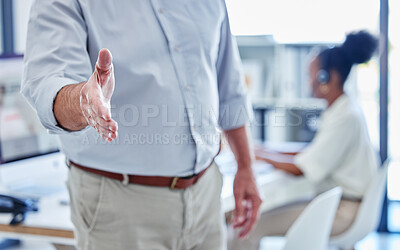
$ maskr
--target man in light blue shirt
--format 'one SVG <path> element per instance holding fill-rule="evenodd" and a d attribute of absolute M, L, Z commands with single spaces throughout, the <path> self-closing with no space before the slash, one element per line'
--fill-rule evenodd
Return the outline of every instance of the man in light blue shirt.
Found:
<path fill-rule="evenodd" d="M 247 236 L 258 217 L 258 209 L 261 202 L 251 169 L 251 156 L 245 126 L 248 122 L 251 113 L 240 68 L 240 60 L 236 44 L 231 34 L 224 0 L 188 1 L 184 0 L 168 1 L 154 0 L 150 1 L 62 0 L 35 1 L 32 8 L 29 24 L 22 92 L 36 110 L 43 125 L 52 133 L 59 135 L 62 150 L 70 161 L 71 170 L 69 184 L 73 221 L 77 229 L 78 246 L 83 247 L 95 247 L 94 238 L 100 241 L 110 234 L 127 239 L 123 232 L 136 226 L 128 223 L 118 226 L 119 230 L 108 229 L 110 222 L 102 224 L 96 218 L 103 215 L 99 204 L 117 202 L 103 197 L 103 191 L 112 190 L 111 180 L 120 182 L 125 186 L 144 187 L 153 192 L 187 193 L 193 192 L 194 197 L 205 191 L 198 187 L 207 174 L 212 176 L 213 160 L 219 150 L 221 129 L 224 131 L 238 162 L 238 171 L 235 178 L 234 191 L 236 202 L 234 225 L 243 228 L 239 236 Z M 202 229 L 203 240 L 194 244 L 187 240 L 179 247 L 163 246 L 167 249 L 201 247 L 211 233 L 219 239 L 211 249 L 222 249 L 221 215 L 214 226 L 210 223 L 206 230 Z M 148 217 L 139 228 L 149 226 L 147 235 L 153 235 L 152 242 L 158 239 L 157 229 L 149 223 L 156 218 Z M 199 201 L 199 211 L 206 211 L 215 203 L 220 203 L 219 196 L 217 200 Z M 181 203 L 187 217 L 190 199 L 181 197 L 175 203 Z M 132 206 L 153 208 L 145 205 L 150 192 L 142 189 L 144 200 Z M 92 183 L 88 179 L 96 177 L 98 182 L 86 190 L 77 188 Z M 132 237 L 136 243 L 145 238 L 133 233 Z M 170 208 L 154 207 L 153 214 Z M 194 231 L 201 225 L 194 223 L 188 231 Z M 132 198 L 127 191 L 126 197 L 121 197 L 121 202 Z M 203 180 L 205 190 L 211 184 Z M 216 232 L 209 229 L 217 226 L 221 229 Z M 111 214 L 120 212 L 116 209 L 110 208 Z M 99 181 L 106 177 L 108 185 Z M 175 223 L 165 216 L 166 223 Z M 95 235 L 102 230 L 104 236 Z M 213 177 L 207 177 L 209 181 L 214 182 Z M 125 204 L 127 210 L 132 204 Z M 92 193 L 97 188 L 102 191 Z M 90 196 L 98 197 L 91 201 Z"/>

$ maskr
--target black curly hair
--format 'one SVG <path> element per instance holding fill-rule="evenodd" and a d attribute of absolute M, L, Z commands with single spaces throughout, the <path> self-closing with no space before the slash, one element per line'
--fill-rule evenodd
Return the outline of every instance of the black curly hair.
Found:
<path fill-rule="evenodd" d="M 378 40 L 372 35 L 366 31 L 359 31 L 348 34 L 345 41 L 342 45 L 327 49 L 321 51 L 317 57 L 319 58 L 321 68 L 329 72 L 332 70 L 336 70 L 340 75 L 342 82 L 340 83 L 344 84 L 350 72 L 353 65 L 368 62 L 376 50 L 378 45 Z"/>

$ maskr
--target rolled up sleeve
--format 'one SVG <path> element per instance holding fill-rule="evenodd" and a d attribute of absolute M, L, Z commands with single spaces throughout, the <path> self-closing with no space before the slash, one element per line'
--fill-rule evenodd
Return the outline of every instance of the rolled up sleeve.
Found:
<path fill-rule="evenodd" d="M 241 62 L 238 49 L 235 38 L 232 35 L 230 29 L 228 14 L 226 12 L 221 28 L 221 34 L 217 64 L 217 65 L 219 100 L 219 126 L 224 130 L 229 130 L 244 126 L 247 123 L 253 118 L 253 114 L 250 101 L 247 94 Z"/>
<path fill-rule="evenodd" d="M 78 1 L 50 0 L 48 1 L 35 1 L 32 7 L 29 20 L 27 37 L 26 52 L 24 56 L 24 73 L 21 85 L 21 92 L 36 111 L 41 122 L 48 131 L 53 134 L 78 134 L 84 130 L 73 132 L 67 131 L 58 125 L 53 112 L 53 104 L 58 92 L 66 85 L 75 84 L 87 80 L 92 72 L 92 68 L 87 50 L 87 37 L 86 26 L 81 11 Z"/>

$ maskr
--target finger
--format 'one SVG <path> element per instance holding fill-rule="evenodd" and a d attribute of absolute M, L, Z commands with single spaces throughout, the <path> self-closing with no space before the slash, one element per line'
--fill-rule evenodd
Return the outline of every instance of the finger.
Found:
<path fill-rule="evenodd" d="M 259 216 L 258 209 L 256 209 L 252 206 L 251 206 L 248 211 L 249 215 L 245 226 L 244 226 L 242 230 L 239 234 L 239 238 L 244 238 L 248 236 L 255 226 Z"/>
<path fill-rule="evenodd" d="M 248 204 L 251 205 L 247 207 L 248 209 L 248 216 L 247 223 L 243 229 L 239 234 L 239 238 L 247 237 L 248 235 L 252 230 L 256 224 L 257 221 L 259 217 L 259 209 L 261 205 L 262 201 L 261 200 L 258 196 L 253 196 L 252 200 L 251 198 L 251 203 Z"/>
<path fill-rule="evenodd" d="M 235 195 L 235 210 L 233 224 L 235 228 L 236 226 L 236 225 L 240 224 L 244 221 L 245 217 L 245 210 L 243 202 L 243 194 L 245 194 L 241 191 L 240 191 Z"/>
<path fill-rule="evenodd" d="M 84 114 L 88 121 L 89 125 L 96 129 L 98 133 L 110 138 L 115 139 L 117 136 L 118 125 L 117 124 L 114 120 L 106 121 L 102 118 L 97 115 L 94 111 L 90 109 L 90 105 L 89 108 L 88 108 L 84 110 Z"/>
<path fill-rule="evenodd" d="M 233 225 L 234 228 L 238 228 L 243 227 L 248 223 L 250 215 L 249 210 L 249 206 L 247 201 L 243 201 L 243 208 L 244 210 L 243 215 L 244 213 L 242 221 L 239 221 Z"/>
<path fill-rule="evenodd" d="M 102 136 L 104 140 L 108 140 L 111 141 L 117 137 L 117 124 L 116 122 L 112 120 L 108 122 L 106 122 L 100 117 L 92 110 L 91 111 L 90 106 L 88 106 L 89 108 L 83 110 L 84 115 L 88 122 L 90 126 L 91 126 L 96 129 L 97 132 Z M 102 125 L 98 123 L 101 122 L 106 125 L 102 126 Z"/>
<path fill-rule="evenodd" d="M 108 49 L 104 48 L 99 51 L 98 58 L 96 63 L 96 67 L 99 73 L 102 73 L 110 71 L 112 66 L 112 55 L 110 51 Z"/>
<path fill-rule="evenodd" d="M 107 49 L 103 49 L 99 51 L 98 58 L 96 64 L 96 69 L 94 73 L 94 75 L 96 78 L 97 82 L 101 87 L 105 86 L 106 83 L 108 83 L 110 78 L 113 74 L 112 75 L 113 70 L 112 61 L 112 57 L 111 52 Z"/>
<path fill-rule="evenodd" d="M 100 135 L 101 135 L 103 139 L 107 141 L 111 141 L 115 139 L 117 136 L 115 132 L 111 132 L 111 131 L 102 127 L 97 124 L 96 127 L 96 129 Z"/>
<path fill-rule="evenodd" d="M 111 131 L 107 128 L 105 128 L 99 125 L 96 121 L 96 119 L 101 119 L 95 115 L 90 109 L 86 109 L 82 112 L 85 113 L 85 117 L 86 117 L 89 124 L 91 126 L 96 129 L 97 133 L 106 141 L 110 141 L 114 140 L 117 136 L 117 131 Z"/>
<path fill-rule="evenodd" d="M 245 220 L 246 221 L 241 224 L 243 225 L 240 225 L 240 228 L 243 228 L 239 231 L 238 238 L 241 239 L 248 235 L 247 232 L 248 232 L 248 228 L 250 223 L 250 213 L 251 215 L 250 209 L 247 209 L 246 211 L 246 215 L 247 215 Z"/>
<path fill-rule="evenodd" d="M 111 132 L 116 132 L 118 129 L 118 125 L 115 121 L 111 119 L 110 121 L 106 121 L 106 120 L 98 116 L 97 115 L 94 119 L 97 124 L 105 129 L 109 130 Z"/>
<path fill-rule="evenodd" d="M 111 130 L 108 132 L 116 133 L 118 126 L 116 122 L 112 118 L 111 120 L 111 115 L 108 107 L 106 107 L 103 101 L 101 101 L 97 91 L 92 91 L 90 96 L 95 97 L 90 99 L 92 103 L 88 103 L 88 100 L 85 95 L 81 99 L 81 105 L 82 111 L 87 121 L 92 127 L 96 127 L 98 125 L 102 127 L 107 130 Z"/>

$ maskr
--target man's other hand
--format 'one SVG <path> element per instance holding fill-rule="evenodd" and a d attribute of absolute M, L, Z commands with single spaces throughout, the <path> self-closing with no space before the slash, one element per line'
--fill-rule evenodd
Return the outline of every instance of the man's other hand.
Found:
<path fill-rule="evenodd" d="M 241 238 L 247 237 L 255 225 L 258 219 L 259 215 L 259 209 L 262 202 L 251 167 L 242 168 L 238 168 L 235 178 L 233 187 L 234 191 L 235 201 L 235 209 L 233 221 L 233 228 L 242 228 L 239 233 L 238 237 Z"/>

